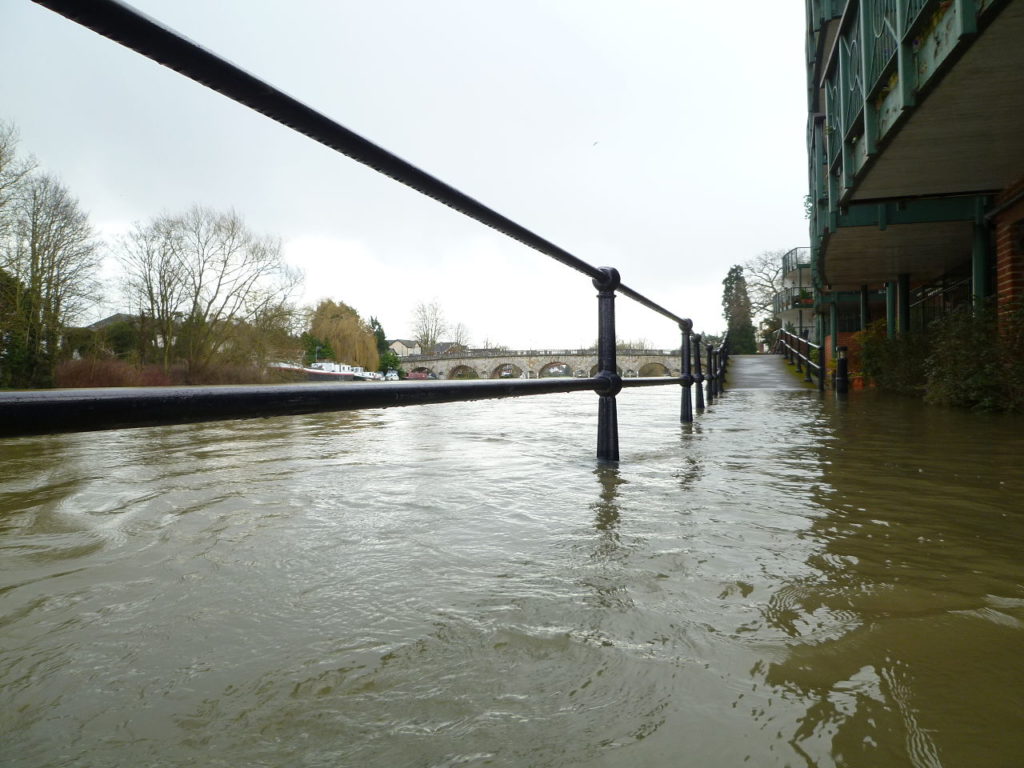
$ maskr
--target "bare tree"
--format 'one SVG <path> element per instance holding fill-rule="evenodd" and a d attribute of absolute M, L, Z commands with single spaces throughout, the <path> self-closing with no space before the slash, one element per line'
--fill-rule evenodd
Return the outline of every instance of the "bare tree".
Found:
<path fill-rule="evenodd" d="M 3 342 L 3 378 L 8 385 L 35 387 L 52 385 L 63 329 L 98 298 L 98 285 L 94 277 L 99 265 L 99 245 L 87 216 L 66 188 L 51 175 L 23 175 L 12 188 L 7 204 L 8 231 L 0 242 L 0 272 L 4 273 L 4 327 L 0 331 Z"/>
<path fill-rule="evenodd" d="M 0 122 L 0 238 L 7 232 L 11 216 L 11 206 L 15 194 L 19 186 L 35 168 L 35 160 L 19 158 L 17 154 L 18 134 L 16 129 L 12 124 Z"/>
<path fill-rule="evenodd" d="M 125 269 L 124 289 L 129 303 L 143 315 L 152 318 L 163 341 L 165 365 L 171 358 L 169 349 L 174 338 L 176 355 L 187 363 L 190 379 L 201 375 L 218 356 L 255 361 L 260 355 L 252 343 L 251 331 L 269 324 L 276 328 L 290 317 L 292 296 L 301 281 L 301 275 L 283 262 L 279 240 L 254 235 L 235 212 L 220 213 L 197 205 L 179 216 L 162 216 L 136 228 L 122 243 L 121 262 Z"/>
<path fill-rule="evenodd" d="M 774 298 L 783 288 L 782 258 L 787 251 L 785 248 L 778 250 L 767 250 L 746 262 L 742 266 L 751 307 L 751 314 L 754 319 L 764 319 L 772 315 Z"/>
<path fill-rule="evenodd" d="M 174 229 L 173 219 L 162 215 L 145 224 L 136 223 L 130 233 L 120 241 L 119 258 L 123 268 L 122 289 L 131 310 L 139 317 L 143 332 L 157 349 L 164 371 L 169 370 L 173 359 L 173 343 L 178 325 L 187 308 L 187 290 L 185 269 L 178 256 L 178 251 L 173 247 Z"/>
<path fill-rule="evenodd" d="M 460 322 L 451 328 L 448 333 L 451 343 L 463 347 L 468 347 L 470 344 L 470 336 L 469 331 L 465 324 Z"/>
<path fill-rule="evenodd" d="M 431 354 L 443 335 L 449 330 L 442 310 L 436 300 L 428 304 L 420 303 L 415 307 L 412 324 L 414 337 L 424 354 Z"/>

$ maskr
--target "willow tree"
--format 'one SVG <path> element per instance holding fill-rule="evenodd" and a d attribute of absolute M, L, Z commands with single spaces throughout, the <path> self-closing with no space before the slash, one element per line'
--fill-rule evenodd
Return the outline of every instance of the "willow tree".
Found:
<path fill-rule="evenodd" d="M 369 323 L 363 320 L 355 309 L 342 302 L 326 299 L 321 301 L 310 314 L 308 335 L 324 342 L 325 348 L 329 347 L 338 362 L 362 367 L 368 371 L 378 370 L 379 362 L 377 339 Z"/>

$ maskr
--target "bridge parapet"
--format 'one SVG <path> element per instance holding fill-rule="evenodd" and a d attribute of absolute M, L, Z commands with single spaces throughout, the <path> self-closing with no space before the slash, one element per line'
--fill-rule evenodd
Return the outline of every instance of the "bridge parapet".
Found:
<path fill-rule="evenodd" d="M 424 360 L 447 360 L 473 358 L 520 357 L 579 356 L 589 356 L 598 354 L 596 348 L 566 349 L 544 349 L 512 350 L 495 348 L 493 349 L 472 349 L 462 353 L 438 355 L 419 354 L 399 357 L 403 361 L 414 362 Z M 680 349 L 672 350 L 635 348 L 617 350 L 617 356 L 640 356 L 651 355 L 680 356 Z"/>
<path fill-rule="evenodd" d="M 536 378 L 544 376 L 544 372 L 560 366 L 567 366 L 571 375 L 589 377 L 597 370 L 598 356 L 595 349 L 551 349 L 547 350 L 474 350 L 469 353 L 437 355 L 414 355 L 401 358 L 404 367 L 411 372 L 431 373 L 440 378 Z M 681 354 L 676 350 L 631 349 L 617 351 L 617 362 L 621 375 L 628 377 L 647 376 L 680 376 Z"/>

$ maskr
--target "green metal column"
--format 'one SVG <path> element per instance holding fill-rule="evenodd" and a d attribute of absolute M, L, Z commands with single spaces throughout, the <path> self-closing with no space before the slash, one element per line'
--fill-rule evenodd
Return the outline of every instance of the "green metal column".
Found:
<path fill-rule="evenodd" d="M 910 332 L 910 275 L 905 273 L 898 276 L 897 293 L 898 321 L 898 332 L 901 336 Z"/>
<path fill-rule="evenodd" d="M 990 295 L 990 258 L 988 229 L 986 224 L 983 220 L 974 224 L 972 247 L 972 298 L 974 306 L 981 306 Z"/>
<path fill-rule="evenodd" d="M 893 338 L 896 334 L 896 284 L 892 280 L 885 283 L 886 293 L 886 309 L 887 331 L 887 338 Z"/>

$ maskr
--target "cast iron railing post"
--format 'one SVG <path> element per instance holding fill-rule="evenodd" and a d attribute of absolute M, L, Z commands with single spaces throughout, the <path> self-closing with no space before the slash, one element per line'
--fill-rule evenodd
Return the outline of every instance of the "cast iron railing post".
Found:
<path fill-rule="evenodd" d="M 820 392 L 824 392 L 825 388 L 826 366 L 826 360 L 825 345 L 823 342 L 818 350 L 819 366 L 818 388 Z"/>
<path fill-rule="evenodd" d="M 685 318 L 679 325 L 682 334 L 681 341 L 681 354 L 682 358 L 681 365 L 682 369 L 681 382 L 683 389 L 681 407 L 681 423 L 693 423 L 693 414 L 691 390 L 694 381 L 691 365 L 691 347 L 690 340 L 693 322 Z"/>
<path fill-rule="evenodd" d="M 841 345 L 838 349 L 838 355 L 836 371 L 835 390 L 837 394 L 844 394 L 848 393 L 849 387 L 847 347 Z"/>
<path fill-rule="evenodd" d="M 717 392 L 720 395 L 725 392 L 725 380 L 728 364 L 728 351 L 726 343 L 722 343 L 719 353 Z"/>
<path fill-rule="evenodd" d="M 714 387 L 716 399 L 719 399 L 721 394 L 721 350 L 719 348 L 714 350 Z"/>
<path fill-rule="evenodd" d="M 702 338 L 701 334 L 694 334 L 693 339 L 694 346 L 693 359 L 695 372 L 694 377 L 697 410 L 703 411 L 705 407 L 703 384 L 705 378 L 702 371 L 701 360 L 701 350 L 700 346 Z"/>
<path fill-rule="evenodd" d="M 713 404 L 715 395 L 715 384 L 714 351 L 713 347 L 709 344 L 707 350 L 707 405 Z"/>
<path fill-rule="evenodd" d="M 593 283 L 598 290 L 599 323 L 598 346 L 598 370 L 595 391 L 599 396 L 597 455 L 599 461 L 615 462 L 619 460 L 616 395 L 622 388 L 622 381 L 617 371 L 615 317 L 615 290 L 620 284 L 620 276 L 615 268 L 602 267 L 603 279 L 594 278 Z"/>

